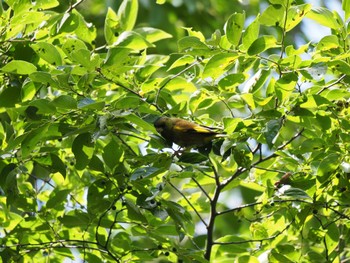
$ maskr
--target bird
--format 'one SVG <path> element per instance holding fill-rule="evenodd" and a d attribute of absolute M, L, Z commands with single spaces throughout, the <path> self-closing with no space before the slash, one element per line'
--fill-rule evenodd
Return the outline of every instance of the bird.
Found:
<path fill-rule="evenodd" d="M 213 139 L 226 136 L 226 135 L 218 132 L 211 128 L 202 126 L 192 122 L 183 119 L 172 117 L 164 117 L 164 116 L 157 119 L 154 123 L 154 125 L 157 131 L 166 141 L 174 143 L 181 147 L 187 148 L 188 147 L 201 147 L 210 144 Z"/>

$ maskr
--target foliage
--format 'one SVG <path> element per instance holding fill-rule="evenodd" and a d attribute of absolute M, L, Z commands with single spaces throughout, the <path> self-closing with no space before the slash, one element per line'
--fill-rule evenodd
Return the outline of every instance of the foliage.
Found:
<path fill-rule="evenodd" d="M 78 9 L 83 0 L 63 9 L 57 0 L 18 1 L 8 0 L 0 7 L 1 19 L 0 131 L 1 151 L 0 167 L 1 245 L 0 255 L 3 262 L 61 262 L 67 259 L 95 262 L 145 262 L 154 260 L 176 262 L 230 262 L 234 259 L 239 262 L 338 262 L 349 257 L 350 182 L 349 53 L 349 27 L 350 5 L 343 1 L 344 17 L 323 7 L 283 0 L 273 0 L 248 23 L 246 12 L 233 13 L 210 37 L 190 28 L 184 29 L 187 35 L 177 40 L 178 51 L 169 55 L 156 53 L 158 41 L 175 42 L 165 30 L 136 24 L 140 5 L 137 0 L 124 0 L 117 9 L 109 8 L 105 15 L 103 30 L 88 22 Z M 159 115 L 176 116 L 223 129 L 227 137 L 214 142 L 209 152 L 190 150 L 174 153 L 158 135 L 152 123 Z M 308 42 L 300 46 L 287 42 L 291 32 L 309 18 L 332 31 L 317 43 Z M 97 46 L 95 40 L 102 30 L 105 44 Z"/>

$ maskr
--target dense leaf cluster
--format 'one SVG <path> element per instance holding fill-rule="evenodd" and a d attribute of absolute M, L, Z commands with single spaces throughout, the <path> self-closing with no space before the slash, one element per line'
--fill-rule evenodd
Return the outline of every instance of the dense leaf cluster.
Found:
<path fill-rule="evenodd" d="M 0 8 L 1 47 L 0 84 L 0 238 L 0 255 L 3 262 L 61 262 L 67 259 L 90 262 L 144 262 L 156 259 L 173 262 L 212 262 L 236 259 L 240 262 L 338 262 L 349 257 L 350 181 L 350 124 L 349 103 L 350 93 L 349 28 L 350 4 L 343 0 L 341 15 L 326 8 L 288 0 L 271 0 L 261 13 L 248 21 L 246 12 L 234 13 L 209 37 L 191 28 L 184 28 L 186 35 L 177 41 L 178 52 L 162 55 L 156 52 L 158 41 L 174 44 L 173 36 L 161 29 L 136 25 L 140 3 L 136 0 L 123 0 L 117 11 L 109 8 L 105 15 L 104 29 L 88 23 L 77 7 L 85 1 L 79 1 L 63 10 L 58 0 L 17 1 L 8 0 Z M 181 117 L 208 126 L 221 128 L 227 137 L 216 140 L 209 151 L 204 152 L 194 149 L 181 152 L 174 151 L 157 134 L 152 122 L 161 115 Z M 317 43 L 309 42 L 299 46 L 287 41 L 290 33 L 308 18 L 331 31 Z M 104 45 L 96 46 L 96 38 L 102 32 Z"/>

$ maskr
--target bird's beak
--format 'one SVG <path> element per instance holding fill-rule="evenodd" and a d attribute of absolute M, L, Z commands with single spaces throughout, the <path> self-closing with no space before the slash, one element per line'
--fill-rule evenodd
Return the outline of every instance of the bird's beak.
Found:
<path fill-rule="evenodd" d="M 157 130 L 156 131 L 159 133 L 160 133 L 164 130 L 163 129 L 159 127 L 155 129 Z"/>

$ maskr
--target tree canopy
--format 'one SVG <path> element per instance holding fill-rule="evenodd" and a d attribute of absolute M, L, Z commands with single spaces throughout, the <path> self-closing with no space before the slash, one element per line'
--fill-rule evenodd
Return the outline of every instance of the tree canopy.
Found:
<path fill-rule="evenodd" d="M 349 32 L 350 2 L 343 0 L 341 10 L 333 11 L 329 6 L 289 0 L 251 1 L 186 1 L 144 1 L 130 0 L 116 1 L 110 7 L 103 1 L 10 0 L 0 2 L 1 27 L 0 104 L 0 223 L 1 262 L 135 262 L 307 262 L 339 262 L 349 258 L 350 180 L 350 69 Z M 214 140 L 210 148 L 178 150 L 177 145 L 169 146 L 152 124 L 160 116 L 177 117 L 221 130 L 227 136 Z M 316 43 L 302 27 L 311 22 L 315 31 L 326 32 Z"/>

